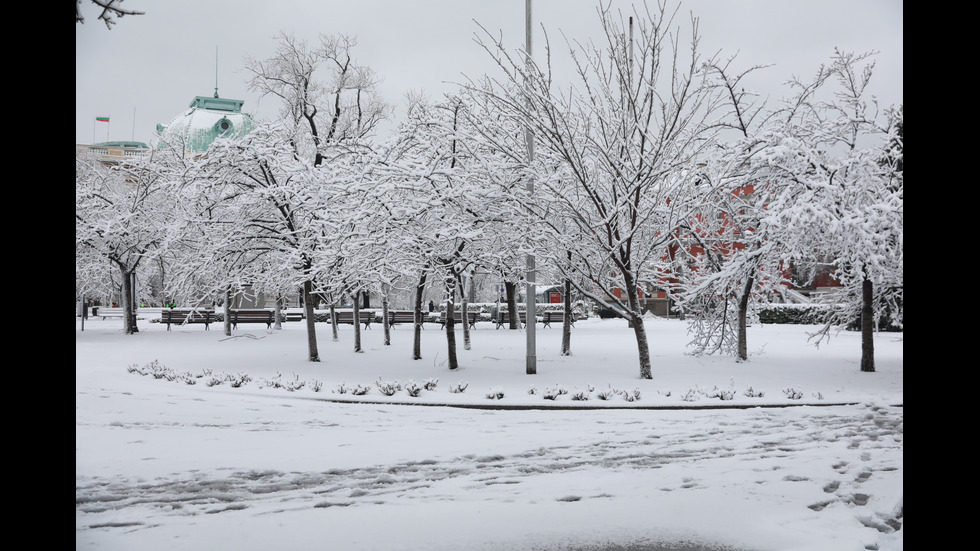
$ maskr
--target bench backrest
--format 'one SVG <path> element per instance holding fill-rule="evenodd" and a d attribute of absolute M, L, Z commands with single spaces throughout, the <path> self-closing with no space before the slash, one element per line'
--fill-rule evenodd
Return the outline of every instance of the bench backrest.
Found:
<path fill-rule="evenodd" d="M 338 323 L 353 323 L 354 315 L 354 311 L 335 311 L 336 318 Z M 366 323 L 375 319 L 375 311 L 359 311 L 359 323 Z"/>
<path fill-rule="evenodd" d="M 475 321 L 479 313 L 475 311 L 468 311 L 467 316 L 468 320 L 472 322 Z M 455 322 L 462 322 L 462 312 L 454 312 L 453 318 Z M 440 314 L 440 322 L 445 322 L 447 318 L 446 312 L 443 310 Z"/>
<path fill-rule="evenodd" d="M 414 321 L 414 317 L 415 315 L 414 311 L 389 311 L 389 318 L 394 321 Z"/>
<path fill-rule="evenodd" d="M 507 323 L 510 321 L 509 312 L 503 311 L 498 312 L 498 321 L 501 323 Z M 526 311 L 519 311 L 519 318 L 522 323 L 526 323 Z"/>
<path fill-rule="evenodd" d="M 230 310 L 231 320 L 240 319 L 256 319 L 263 320 L 267 319 L 272 320 L 275 313 L 273 310 L 261 310 Z"/>
<path fill-rule="evenodd" d="M 165 322 L 176 323 L 181 323 L 186 320 L 215 320 L 214 311 L 206 310 L 187 310 L 165 309 L 161 311 L 161 320 Z"/>

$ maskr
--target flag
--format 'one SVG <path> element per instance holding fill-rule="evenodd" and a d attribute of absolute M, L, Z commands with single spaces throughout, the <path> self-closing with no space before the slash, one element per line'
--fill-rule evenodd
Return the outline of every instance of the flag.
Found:
<path fill-rule="evenodd" d="M 97 122 L 109 122 L 109 117 L 107 116 L 97 116 L 96 119 Z"/>

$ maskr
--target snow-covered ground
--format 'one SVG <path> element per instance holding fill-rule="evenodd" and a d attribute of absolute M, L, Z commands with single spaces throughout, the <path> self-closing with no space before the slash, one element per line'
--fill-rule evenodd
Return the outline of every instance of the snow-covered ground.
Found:
<path fill-rule="evenodd" d="M 363 353 L 353 352 L 353 327 L 343 326 L 335 343 L 327 324 L 317 324 L 321 363 L 308 363 L 304 324 L 288 322 L 280 331 L 244 325 L 227 337 L 220 325 L 172 328 L 141 320 L 138 335 L 123 335 L 120 320 L 76 319 L 76 549 L 201 550 L 205 549 L 472 550 L 730 549 L 744 551 L 902 549 L 903 519 L 903 333 L 876 334 L 877 373 L 861 373 L 859 334 L 842 332 L 817 348 L 806 342 L 812 326 L 758 325 L 749 328 L 750 361 L 686 355 L 686 325 L 679 320 L 647 319 L 654 379 L 640 380 L 634 336 L 624 320 L 582 320 L 572 331 L 572 356 L 560 356 L 561 328 L 537 329 L 537 375 L 525 375 L 525 333 L 478 323 L 470 350 L 463 350 L 462 331 L 458 328 L 460 370 L 447 370 L 445 335 L 433 324 L 423 331 L 423 360 L 411 360 L 412 328 L 396 326 L 386 347 L 380 325 L 362 332 Z M 413 398 L 407 391 L 412 383 L 436 385 Z M 388 398 L 377 383 L 398 383 L 402 389 Z M 360 387 L 371 389 L 361 397 L 338 390 Z"/>

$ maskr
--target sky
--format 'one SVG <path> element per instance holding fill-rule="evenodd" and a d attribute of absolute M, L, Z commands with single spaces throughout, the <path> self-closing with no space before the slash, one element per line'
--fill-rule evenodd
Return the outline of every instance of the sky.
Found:
<path fill-rule="evenodd" d="M 726 356 L 693 357 L 686 352 L 686 322 L 647 317 L 654 379 L 639 379 L 635 339 L 625 320 L 592 318 L 575 322 L 569 356 L 560 356 L 561 330 L 537 327 L 537 374 L 525 374 L 525 332 L 478 323 L 465 350 L 457 328 L 459 371 L 447 370 L 445 334 L 430 324 L 422 333 L 422 360 L 411 360 L 412 330 L 396 325 L 386 346 L 380 326 L 361 332 L 362 353 L 353 352 L 354 328 L 342 325 L 335 342 L 327 324 L 316 324 L 321 363 L 308 362 L 304 323 L 285 323 L 280 330 L 244 324 L 227 336 L 221 326 L 164 327 L 150 316 L 134 335 L 124 335 L 121 319 L 76 319 L 76 550 L 196 551 L 201 550 L 508 551 L 897 551 L 904 546 L 903 333 L 875 333 L 876 373 L 860 372 L 860 334 L 842 331 L 816 348 L 806 338 L 817 326 L 751 324 L 748 331 L 749 361 Z M 402 384 L 392 397 L 380 394 L 378 382 Z M 435 386 L 412 398 L 406 389 L 428 382 Z M 340 389 L 369 388 L 361 397 Z M 477 410 L 475 406 L 530 408 Z"/>
<path fill-rule="evenodd" d="M 76 23 L 76 143 L 129 140 L 151 143 L 157 123 L 166 124 L 186 109 L 195 96 L 213 96 L 216 84 L 221 97 L 244 100 L 243 110 L 262 120 L 275 117 L 279 105 L 248 90 L 242 66 L 246 56 L 264 60 L 275 49 L 273 37 L 281 30 L 312 42 L 321 34 L 356 36 L 355 58 L 383 78 L 382 96 L 398 107 L 408 92 L 422 92 L 433 98 L 451 90 L 465 78 L 495 73 L 496 68 L 474 39 L 481 25 L 516 50 L 525 46 L 525 0 L 417 0 L 410 2 L 387 0 L 285 0 L 274 2 L 263 0 L 125 0 L 124 8 L 146 13 L 119 19 L 110 31 L 99 19 L 95 5 L 82 5 L 83 24 Z M 835 47 L 848 52 L 878 51 L 872 89 L 883 105 L 903 104 L 903 2 L 899 0 L 830 0 L 819 2 L 788 2 L 784 0 L 694 0 L 680 4 L 681 14 L 691 13 L 699 18 L 703 53 L 738 54 L 736 66 L 773 65 L 749 82 L 761 95 L 775 99 L 785 94 L 784 82 L 793 75 L 807 77 L 830 59 Z M 562 68 L 559 52 L 564 51 L 562 34 L 578 40 L 595 39 L 598 23 L 596 0 L 532 0 L 532 52 L 540 63 L 545 53 L 542 26 L 550 38 L 559 75 Z M 614 10 L 630 13 L 633 1 L 609 0 Z M 96 117 L 110 117 L 109 123 L 96 122 Z"/>

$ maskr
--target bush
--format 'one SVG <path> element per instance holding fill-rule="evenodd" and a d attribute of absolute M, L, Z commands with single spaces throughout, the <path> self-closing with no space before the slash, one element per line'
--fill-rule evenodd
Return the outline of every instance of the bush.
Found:
<path fill-rule="evenodd" d="M 759 322 L 765 324 L 821 324 L 825 322 L 827 317 L 830 312 L 826 306 L 820 305 L 783 305 L 773 304 L 759 310 L 758 316 Z"/>
<path fill-rule="evenodd" d="M 493 388 L 485 394 L 486 398 L 491 400 L 495 399 L 499 400 L 504 398 L 504 392 L 500 389 Z"/>
<path fill-rule="evenodd" d="M 396 381 L 383 381 L 379 379 L 375 384 L 381 393 L 387 396 L 391 396 L 395 394 L 401 387 L 400 383 Z"/>
<path fill-rule="evenodd" d="M 404 387 L 409 396 L 414 397 L 419 397 L 423 389 L 421 385 L 417 384 L 414 380 L 411 380 L 405 384 Z"/>

